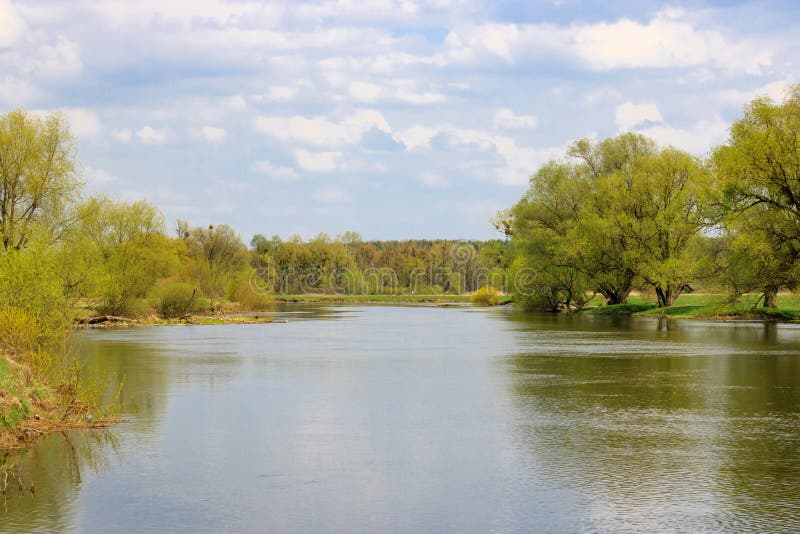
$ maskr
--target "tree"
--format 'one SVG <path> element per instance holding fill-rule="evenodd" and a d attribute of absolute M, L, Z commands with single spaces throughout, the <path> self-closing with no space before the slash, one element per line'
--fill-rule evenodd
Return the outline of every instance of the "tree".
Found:
<path fill-rule="evenodd" d="M 731 125 L 729 141 L 715 150 L 712 156 L 714 170 L 721 181 L 724 194 L 725 225 L 729 232 L 736 234 L 742 250 L 753 259 L 751 276 L 762 280 L 761 289 L 766 307 L 775 307 L 779 289 L 797 286 L 797 261 L 800 256 L 800 85 L 791 88 L 782 104 L 765 97 L 755 99 L 745 107 L 744 116 Z"/>
<path fill-rule="evenodd" d="M 193 262 L 187 266 L 188 270 L 186 277 L 199 283 L 207 296 L 218 296 L 224 294 L 227 286 L 233 281 L 237 274 L 247 263 L 247 250 L 240 237 L 230 226 L 223 224 L 192 228 L 184 221 L 178 221 L 178 235 L 186 245 L 188 258 Z"/>
<path fill-rule="evenodd" d="M 603 218 L 608 221 L 614 235 L 622 236 L 626 244 L 625 252 L 632 260 L 644 282 L 655 290 L 660 307 L 672 306 L 679 295 L 689 288 L 700 267 L 700 260 L 694 253 L 693 241 L 699 239 L 703 229 L 709 226 L 706 207 L 710 184 L 710 175 L 698 159 L 675 148 L 668 148 L 653 154 L 636 158 L 630 166 L 603 179 L 598 186 L 601 198 L 607 198 L 610 208 Z"/>
<path fill-rule="evenodd" d="M 145 201 L 139 201 L 132 203 L 116 202 L 102 196 L 90 198 L 81 208 L 80 234 L 88 241 L 92 259 L 88 262 L 97 272 L 95 284 L 88 284 L 102 299 L 102 309 L 112 313 L 130 312 L 134 299 L 143 298 L 158 280 L 169 275 L 176 265 L 177 257 L 172 242 L 166 237 L 163 216 L 155 207 Z"/>
<path fill-rule="evenodd" d="M 697 275 L 701 265 L 695 244 L 708 224 L 706 208 L 710 178 L 704 166 L 696 158 L 673 148 L 659 150 L 653 142 L 637 134 L 624 134 L 595 144 L 582 139 L 571 146 L 568 154 L 578 161 L 548 162 L 531 177 L 531 187 L 512 210 L 515 249 L 526 258 L 527 267 L 539 273 L 535 283 L 546 288 L 548 306 L 554 308 L 582 300 L 581 291 L 588 289 L 601 293 L 609 304 L 623 304 L 636 284 L 649 285 L 654 289 L 660 306 L 671 306 Z"/>
<path fill-rule="evenodd" d="M 567 154 L 581 162 L 575 171 L 586 176 L 585 180 L 588 185 L 583 193 L 586 197 L 568 240 L 571 250 L 574 264 L 590 278 L 593 288 L 605 297 L 607 304 L 625 304 L 639 274 L 639 267 L 636 255 L 631 252 L 637 247 L 631 236 L 622 231 L 615 223 L 615 217 L 620 207 L 612 201 L 615 191 L 604 187 L 604 183 L 614 174 L 629 172 L 643 160 L 658 152 L 655 143 L 639 134 L 627 133 L 595 143 L 585 139 L 577 141 L 569 149 Z"/>
<path fill-rule="evenodd" d="M 20 110 L 0 115 L 0 243 L 3 249 L 18 249 L 28 244 L 36 232 L 41 232 L 54 240 L 69 220 L 69 207 L 76 200 L 81 184 L 76 175 L 76 159 L 73 140 L 63 115 L 52 114 L 43 119 Z"/>
<path fill-rule="evenodd" d="M 530 188 L 523 197 L 511 210 L 513 218 L 512 229 L 513 241 L 516 258 L 512 266 L 515 300 L 530 308 L 545 308 L 553 311 L 576 304 L 581 305 L 585 300 L 588 279 L 577 266 L 569 246 L 570 235 L 577 223 L 584 202 L 588 199 L 589 183 L 586 175 L 574 164 L 551 161 L 542 167 L 530 178 Z M 517 273 L 526 271 L 537 274 L 527 278 L 525 284 Z"/>

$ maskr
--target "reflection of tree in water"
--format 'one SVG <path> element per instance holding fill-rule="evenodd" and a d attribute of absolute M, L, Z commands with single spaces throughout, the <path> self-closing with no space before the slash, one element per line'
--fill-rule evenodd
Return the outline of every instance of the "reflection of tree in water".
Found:
<path fill-rule="evenodd" d="M 31 448 L 6 452 L 1 458 L 0 473 L 10 481 L 3 497 L 3 509 L 0 515 L 0 529 L 5 532 L 27 532 L 36 530 L 61 531 L 74 524 L 72 514 L 77 513 L 73 506 L 87 472 L 97 475 L 108 469 L 112 459 L 121 460 L 121 455 L 113 429 L 70 431 L 52 434 L 39 440 Z"/>
<path fill-rule="evenodd" d="M 619 336 L 616 350 L 596 342 L 606 353 L 547 351 L 560 340 L 584 348 L 574 337 L 591 336 L 586 323 L 567 322 L 566 331 L 544 331 L 542 322 L 535 327 L 541 333 L 531 353 L 519 353 L 508 359 L 517 416 L 514 438 L 533 455 L 534 475 L 553 487 L 570 489 L 580 494 L 584 502 L 573 512 L 584 519 L 585 527 L 603 530 L 664 528 L 686 530 L 796 530 L 800 524 L 800 460 L 795 453 L 800 447 L 800 361 L 796 350 L 788 352 L 798 333 L 769 327 L 719 328 L 673 323 L 667 333 L 678 356 L 663 354 L 635 354 L 628 345 L 665 339 L 660 323 L 652 320 L 649 331 L 633 325 Z M 713 342 L 714 355 L 705 355 L 698 344 L 702 339 Z M 721 354 L 727 346 L 734 354 Z"/>

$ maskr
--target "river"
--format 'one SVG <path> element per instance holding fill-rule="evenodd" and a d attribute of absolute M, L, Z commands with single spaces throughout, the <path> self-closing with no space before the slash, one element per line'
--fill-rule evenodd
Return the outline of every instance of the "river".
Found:
<path fill-rule="evenodd" d="M 787 324 L 731 323 L 521 313 L 508 308 L 413 306 L 333 306 L 300 304 L 275 307 L 275 324 L 135 328 L 80 332 L 75 341 L 88 375 L 105 377 L 113 391 L 121 383 L 120 412 L 126 421 L 110 429 L 49 435 L 27 450 L 4 457 L 27 490 L 21 495 L 13 481 L 0 509 L 1 532 L 349 532 L 800 531 L 800 326 Z"/>

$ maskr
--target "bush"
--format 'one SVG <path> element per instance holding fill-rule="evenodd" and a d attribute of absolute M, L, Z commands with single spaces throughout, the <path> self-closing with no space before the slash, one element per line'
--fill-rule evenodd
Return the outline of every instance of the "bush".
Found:
<path fill-rule="evenodd" d="M 177 317 L 189 313 L 195 309 L 198 296 L 196 288 L 191 285 L 186 283 L 173 281 L 163 284 L 157 291 L 157 308 L 160 314 L 165 317 Z"/>
<path fill-rule="evenodd" d="M 471 300 L 473 304 L 484 306 L 494 306 L 498 304 L 499 296 L 498 292 L 493 286 L 484 286 L 479 289 L 472 295 Z"/>
<path fill-rule="evenodd" d="M 0 342 L 4 347 L 7 343 L 14 345 L 10 349 L 24 351 L 38 349 L 62 340 L 71 322 L 71 306 L 65 294 L 64 282 L 60 278 L 52 254 L 34 247 L 20 251 L 0 251 L 0 311 L 3 315 L 0 319 Z"/>
<path fill-rule="evenodd" d="M 0 350 L 14 354 L 25 354 L 39 349 L 47 337 L 42 327 L 32 314 L 15 306 L 0 310 Z"/>
<path fill-rule="evenodd" d="M 234 302 L 237 302 L 242 310 L 262 310 L 267 308 L 273 301 L 272 297 L 261 288 L 258 280 L 253 279 L 253 273 L 251 270 L 240 277 L 240 278 L 231 284 L 228 293 L 229 299 Z"/>

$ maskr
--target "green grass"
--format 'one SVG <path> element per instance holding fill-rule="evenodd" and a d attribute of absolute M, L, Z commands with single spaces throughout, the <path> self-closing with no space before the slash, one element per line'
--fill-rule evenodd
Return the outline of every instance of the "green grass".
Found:
<path fill-rule="evenodd" d="M 679 297 L 674 306 L 666 308 L 658 308 L 655 298 L 646 296 L 631 296 L 627 304 L 607 306 L 602 305 L 602 298 L 595 297 L 589 304 L 597 307 L 587 308 L 580 311 L 601 315 L 631 315 L 661 317 L 706 319 L 750 319 L 787 321 L 792 320 L 800 320 L 800 295 L 791 294 L 778 296 L 778 307 L 768 309 L 761 307 L 758 295 L 746 295 L 732 303 L 727 295 L 715 294 L 686 294 Z"/>
<path fill-rule="evenodd" d="M 11 430 L 17 427 L 21 421 L 30 415 L 31 411 L 30 404 L 24 393 L 27 390 L 18 373 L 14 372 L 12 365 L 5 357 L 0 356 L 0 392 L 2 392 L 2 398 L 0 398 L 0 428 L 7 430 Z"/>

